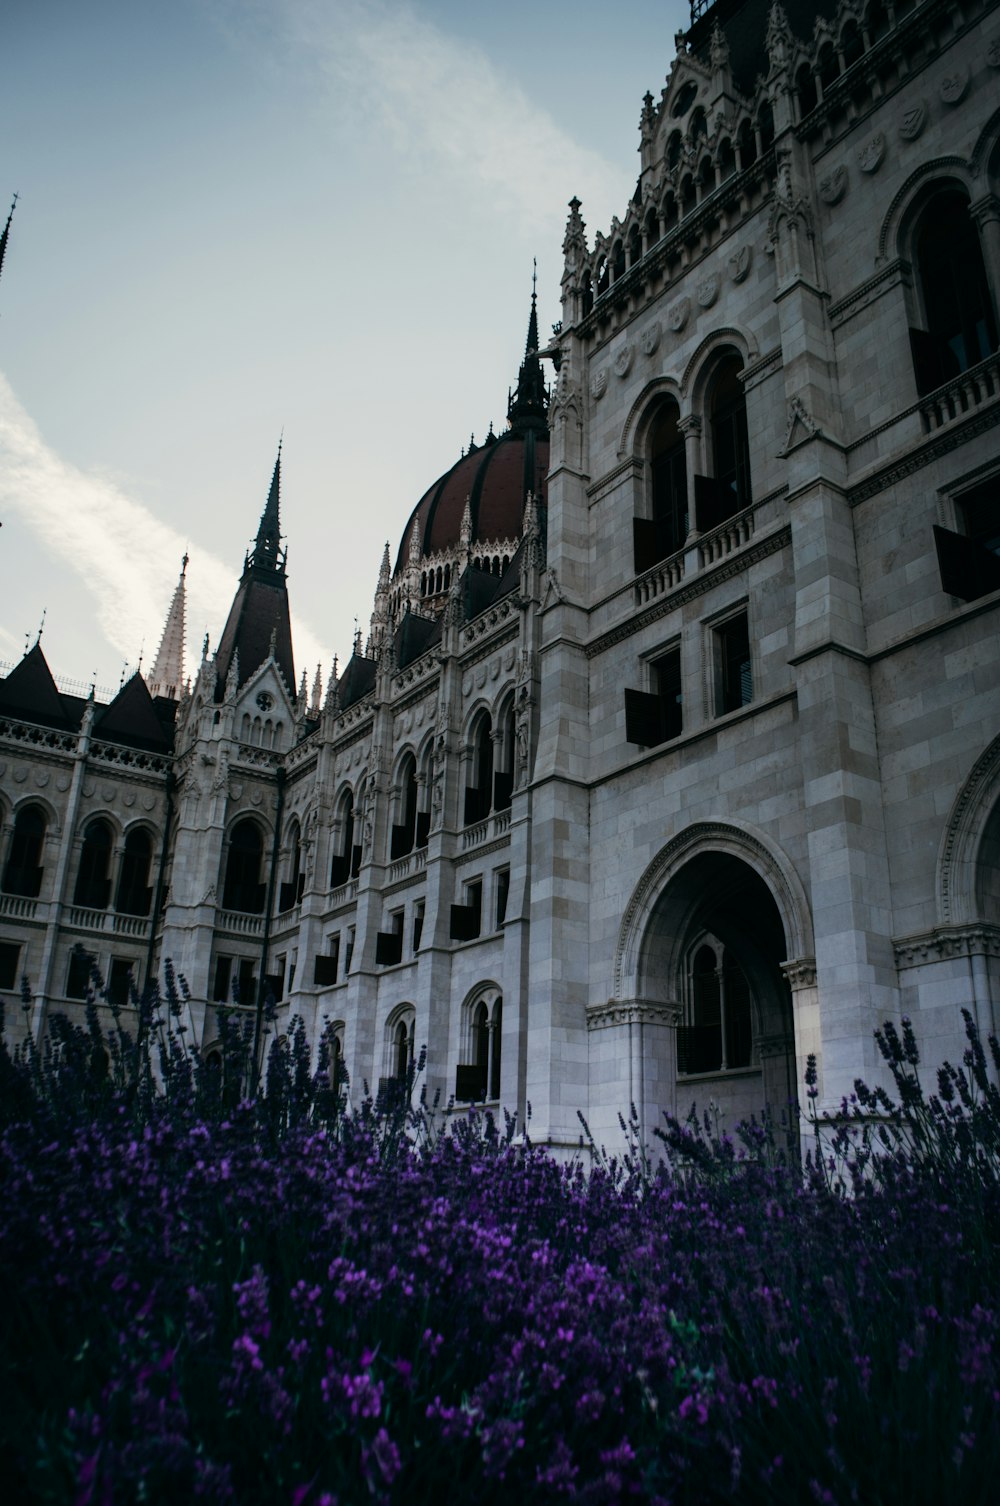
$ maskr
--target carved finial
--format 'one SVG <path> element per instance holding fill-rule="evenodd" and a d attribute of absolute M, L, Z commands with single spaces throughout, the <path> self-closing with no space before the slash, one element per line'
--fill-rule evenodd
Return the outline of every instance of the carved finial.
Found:
<path fill-rule="evenodd" d="M 472 523 L 471 518 L 471 497 L 467 495 L 463 511 L 460 528 L 460 546 L 467 551 L 471 546 Z"/>
<path fill-rule="evenodd" d="M 318 715 L 319 710 L 322 703 L 322 686 L 321 665 L 318 663 L 316 667 L 316 672 L 313 684 L 310 710 L 312 715 Z"/>
<path fill-rule="evenodd" d="M 328 681 L 324 709 L 329 712 L 339 711 L 339 679 L 338 660 L 336 654 L 332 665 L 330 677 Z"/>
<path fill-rule="evenodd" d="M 710 39 L 709 49 L 711 66 L 717 70 L 725 67 L 729 64 L 730 52 L 728 41 L 716 17 Z"/>
<path fill-rule="evenodd" d="M 300 707 L 305 708 L 307 703 L 308 693 L 307 672 L 303 666 L 298 695 L 298 700 Z"/>
<path fill-rule="evenodd" d="M 687 54 L 687 43 L 686 32 L 682 29 L 675 31 L 674 42 L 676 52 L 678 56 L 683 56 Z"/>
<path fill-rule="evenodd" d="M 209 633 L 206 631 L 204 636 L 202 652 L 202 662 L 206 663 L 209 657 Z"/>
<path fill-rule="evenodd" d="M 227 676 L 225 690 L 225 700 L 230 701 L 235 699 L 239 685 L 239 650 L 235 649 L 232 656 Z"/>
<path fill-rule="evenodd" d="M 773 0 L 769 13 L 765 41 L 771 72 L 781 71 L 788 66 L 791 34 L 787 15 L 778 0 Z"/>

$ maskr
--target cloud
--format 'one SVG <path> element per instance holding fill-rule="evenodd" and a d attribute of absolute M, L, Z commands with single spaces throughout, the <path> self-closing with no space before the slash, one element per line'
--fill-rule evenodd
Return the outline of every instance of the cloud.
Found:
<path fill-rule="evenodd" d="M 149 663 L 157 647 L 186 546 L 191 557 L 187 575 L 187 621 L 220 623 L 234 592 L 234 569 L 184 538 L 109 477 L 84 472 L 52 452 L 5 379 L 0 374 L 0 501 L 6 514 L 18 514 L 47 553 L 71 568 L 92 599 L 96 624 L 118 656 L 131 659 L 137 644 L 144 641 Z M 313 667 L 317 661 L 329 664 L 331 653 L 304 624 L 292 622 L 298 663 Z M 200 643 L 186 653 L 186 669 L 192 673 L 200 656 Z"/>
<path fill-rule="evenodd" d="M 575 192 L 597 215 L 608 214 L 621 197 L 621 170 L 578 143 L 474 42 L 452 38 L 416 14 L 409 5 L 377 0 L 343 0 L 339 5 L 318 7 L 313 0 L 286 0 L 289 25 L 339 91 L 348 90 L 356 100 L 363 95 L 366 116 L 376 111 L 402 154 L 428 157 L 502 214 L 517 213 L 538 234 L 560 233 L 568 199 Z"/>

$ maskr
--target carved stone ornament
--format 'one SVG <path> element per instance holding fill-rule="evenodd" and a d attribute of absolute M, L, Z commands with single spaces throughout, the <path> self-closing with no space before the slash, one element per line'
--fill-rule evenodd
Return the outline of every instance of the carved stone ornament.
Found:
<path fill-rule="evenodd" d="M 883 132 L 877 132 L 866 144 L 858 149 L 857 154 L 858 165 L 865 174 L 871 174 L 877 171 L 884 159 L 886 151 L 886 141 Z"/>
<path fill-rule="evenodd" d="M 969 75 L 967 67 L 957 67 L 948 71 L 942 78 L 940 84 L 940 97 L 944 103 L 953 106 L 961 102 L 968 90 L 969 84 Z"/>
<path fill-rule="evenodd" d="M 841 165 L 833 169 L 820 180 L 818 186 L 819 197 L 827 206 L 833 206 L 839 203 L 845 196 L 848 185 L 848 172 L 846 166 Z"/>
<path fill-rule="evenodd" d="M 696 295 L 699 306 L 708 309 L 717 301 L 720 287 L 720 278 L 718 273 L 713 272 L 704 277 L 696 286 Z"/>
<path fill-rule="evenodd" d="M 986 48 L 986 60 L 989 66 L 993 68 L 1000 68 L 1000 34 L 991 39 Z"/>
<path fill-rule="evenodd" d="M 652 356 L 659 346 L 661 337 L 661 327 L 659 321 L 654 321 L 643 333 L 641 337 L 641 349 L 646 356 Z"/>
<path fill-rule="evenodd" d="M 44 788 L 50 783 L 50 775 L 48 770 L 41 769 L 36 771 L 35 776 L 35 782 L 37 787 Z"/>
<path fill-rule="evenodd" d="M 624 378 L 628 373 L 632 364 L 634 352 L 634 346 L 629 342 L 617 352 L 613 359 L 613 367 L 616 374 L 619 378 Z"/>
<path fill-rule="evenodd" d="M 752 257 L 751 246 L 744 246 L 730 256 L 728 263 L 729 274 L 733 282 L 737 284 L 742 283 L 749 274 Z"/>
<path fill-rule="evenodd" d="M 918 100 L 905 111 L 900 120 L 899 127 L 899 134 L 902 140 L 911 141 L 917 139 L 923 132 L 927 119 L 927 108 L 924 100 Z"/>
<path fill-rule="evenodd" d="M 592 397 L 595 401 L 599 401 L 604 395 L 607 389 L 608 377 L 606 370 L 601 370 L 592 374 L 590 388 Z"/>
<path fill-rule="evenodd" d="M 682 297 L 671 306 L 667 313 L 667 322 L 669 327 L 673 332 L 678 333 L 684 329 L 690 314 L 690 298 Z"/>

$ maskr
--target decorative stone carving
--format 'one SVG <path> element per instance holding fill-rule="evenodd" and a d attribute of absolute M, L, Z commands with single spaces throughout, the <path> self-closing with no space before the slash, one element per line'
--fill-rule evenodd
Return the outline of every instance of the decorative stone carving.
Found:
<path fill-rule="evenodd" d="M 643 333 L 641 339 L 641 349 L 646 356 L 652 356 L 656 351 L 660 343 L 661 335 L 661 326 L 659 321 L 654 321 Z"/>
<path fill-rule="evenodd" d="M 924 100 L 918 100 L 911 105 L 901 117 L 898 129 L 901 139 L 908 141 L 916 140 L 923 132 L 927 119 L 927 108 Z"/>
<path fill-rule="evenodd" d="M 750 246 L 743 246 L 729 257 L 728 268 L 731 279 L 736 284 L 742 283 L 748 275 L 751 267 L 752 253 Z"/>
<path fill-rule="evenodd" d="M 675 1029 L 679 1026 L 682 1015 L 682 1008 L 678 1003 L 638 999 L 609 999 L 606 1004 L 587 1007 L 587 1031 L 611 1028 L 624 1025 L 639 1024 L 655 1025 Z"/>
<path fill-rule="evenodd" d="M 607 389 L 608 379 L 607 370 L 601 370 L 592 374 L 590 388 L 592 397 L 595 401 L 599 401 L 604 395 Z"/>
<path fill-rule="evenodd" d="M 861 147 L 857 151 L 857 159 L 859 166 L 864 173 L 869 174 L 876 172 L 883 162 L 886 151 L 886 141 L 883 132 L 877 132 Z"/>
<path fill-rule="evenodd" d="M 781 965 L 781 970 L 793 992 L 803 989 L 815 987 L 817 978 L 815 957 L 790 959 Z"/>
<path fill-rule="evenodd" d="M 968 69 L 962 65 L 951 69 L 942 77 L 939 88 L 940 96 L 944 103 L 951 106 L 958 105 L 964 98 L 969 88 L 969 76 Z"/>
<path fill-rule="evenodd" d="M 682 297 L 669 308 L 667 314 L 667 321 L 669 328 L 677 334 L 683 330 L 688 321 L 691 306 L 689 297 Z"/>
<path fill-rule="evenodd" d="M 1000 34 L 991 39 L 986 48 L 986 60 L 989 66 L 993 68 L 1000 68 Z"/>
<path fill-rule="evenodd" d="M 629 342 L 617 352 L 613 359 L 613 367 L 616 374 L 620 379 L 626 377 L 632 365 L 634 350 L 634 346 Z"/>
<path fill-rule="evenodd" d="M 819 182 L 818 187 L 819 196 L 823 203 L 831 207 L 839 203 L 845 196 L 848 186 L 848 172 L 846 167 L 842 164 L 828 172 Z"/>
<path fill-rule="evenodd" d="M 704 277 L 696 286 L 696 295 L 699 306 L 706 309 L 711 307 L 717 300 L 720 287 L 720 278 L 718 273 L 713 272 Z"/>

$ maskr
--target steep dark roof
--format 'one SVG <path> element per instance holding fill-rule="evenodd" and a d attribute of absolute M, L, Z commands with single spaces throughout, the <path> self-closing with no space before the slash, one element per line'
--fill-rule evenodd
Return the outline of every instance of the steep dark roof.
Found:
<path fill-rule="evenodd" d="M 74 698 L 63 697 L 58 690 L 39 643 L 35 643 L 4 680 L 0 682 L 0 713 L 36 724 L 62 730 L 79 731 L 83 707 L 86 703 Z"/>
<path fill-rule="evenodd" d="M 377 662 L 354 653 L 339 681 L 339 689 L 340 705 L 342 710 L 359 701 L 374 687 L 377 670 Z"/>
<path fill-rule="evenodd" d="M 280 548 L 280 522 L 279 517 L 281 444 L 253 550 L 245 559 L 243 573 L 216 654 L 217 678 L 216 699 L 222 698 L 234 653 L 239 654 L 239 685 L 244 684 L 270 656 L 273 638 L 274 656 L 290 694 L 294 695 L 296 687 L 286 575 L 286 558 Z"/>
<path fill-rule="evenodd" d="M 409 665 L 441 638 L 441 619 L 437 618 L 430 620 L 408 612 L 403 617 L 393 637 L 394 657 L 397 668 L 402 669 Z"/>
<path fill-rule="evenodd" d="M 172 718 L 167 708 L 177 704 L 159 697 L 154 702 L 142 676 L 136 672 L 121 688 L 110 704 L 98 711 L 94 724 L 94 735 L 99 739 L 155 752 L 169 752 L 172 748 Z"/>

